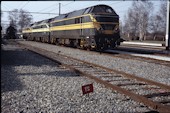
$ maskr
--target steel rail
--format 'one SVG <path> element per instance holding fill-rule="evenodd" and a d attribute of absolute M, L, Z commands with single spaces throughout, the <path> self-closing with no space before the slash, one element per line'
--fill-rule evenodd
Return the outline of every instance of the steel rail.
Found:
<path fill-rule="evenodd" d="M 31 47 L 25 47 L 28 49 L 31 51 L 32 51 L 48 58 L 64 66 L 69 68 L 74 71 L 78 73 L 94 80 L 99 83 L 103 84 L 107 87 L 110 88 L 115 91 L 115 90 L 119 92 L 120 93 L 124 94 L 139 102 L 141 102 L 146 105 L 160 112 L 165 113 L 170 111 L 170 106 L 166 105 L 163 105 L 156 102 L 154 102 L 146 97 L 146 96 L 139 95 L 124 89 L 118 86 L 112 84 L 108 82 L 96 77 L 91 74 L 85 72 L 77 69 L 73 67 L 72 66 L 67 64 L 63 64 L 62 62 L 56 60 L 56 57 L 57 53 L 49 51 L 35 47 L 29 48 Z M 150 80 L 143 78 L 138 77 L 134 75 L 130 74 L 120 71 L 112 69 L 107 68 L 102 66 L 84 61 L 74 58 L 73 58 L 69 56 L 58 54 L 58 55 L 63 57 L 61 58 L 66 58 L 70 60 L 75 60 L 81 62 L 85 64 L 89 64 L 91 66 L 98 67 L 106 70 L 110 72 L 121 74 L 124 76 L 134 79 L 139 80 L 137 81 L 142 81 L 149 84 L 158 86 L 166 90 L 169 90 L 170 92 L 170 86 Z M 53 55 L 50 55 L 51 54 Z"/>
<path fill-rule="evenodd" d="M 127 54 L 120 54 L 118 53 L 118 55 L 113 54 L 118 52 L 108 52 L 105 51 L 101 53 L 102 55 L 106 55 L 107 56 L 121 58 L 128 59 L 132 59 L 144 62 L 157 64 L 166 66 L 170 67 L 170 61 L 165 61 L 157 59 L 143 57 L 141 56 L 135 56 L 128 54 L 128 57 Z M 98 54 L 96 53 L 100 54 L 99 52 L 93 51 L 86 51 L 88 50 L 79 49 L 81 51 L 89 52 L 91 54 Z M 73 49 L 73 50 L 78 48 L 75 48 L 69 47 L 71 49 Z M 61 47 L 67 48 L 69 48 L 67 47 L 63 46 Z"/>
<path fill-rule="evenodd" d="M 59 56 L 67 57 L 68 59 L 72 59 L 82 62 L 86 64 L 93 65 L 93 66 L 101 68 L 106 70 L 110 72 L 114 72 L 115 73 L 124 75 L 129 78 L 135 79 L 141 81 L 149 83 L 151 85 L 156 85 L 166 90 L 168 89 L 170 92 L 170 86 L 168 86 L 164 84 L 157 82 L 147 79 L 143 78 L 130 74 L 120 71 L 113 69 L 112 69 L 102 66 L 92 63 L 91 63 L 78 59 L 68 56 L 59 54 L 61 55 Z M 54 51 L 53 53 L 55 54 Z"/>

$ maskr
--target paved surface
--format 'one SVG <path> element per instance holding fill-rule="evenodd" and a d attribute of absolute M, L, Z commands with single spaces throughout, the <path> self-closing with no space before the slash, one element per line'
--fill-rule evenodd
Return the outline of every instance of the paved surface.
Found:
<path fill-rule="evenodd" d="M 122 51 L 116 50 L 106 50 L 109 52 L 114 52 L 122 54 L 129 54 L 133 56 L 138 56 L 142 57 L 155 59 L 160 60 L 166 61 L 170 61 L 170 57 L 168 56 L 152 55 L 150 54 L 145 54 L 135 53 Z"/>
<path fill-rule="evenodd" d="M 132 44 L 139 45 L 143 45 L 156 46 L 162 46 L 163 44 L 159 42 L 143 42 L 129 41 L 125 41 L 121 43 L 124 44 Z"/>

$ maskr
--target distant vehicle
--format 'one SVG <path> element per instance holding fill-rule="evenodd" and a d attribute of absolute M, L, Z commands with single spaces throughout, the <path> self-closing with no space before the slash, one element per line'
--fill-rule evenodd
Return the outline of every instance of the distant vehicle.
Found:
<path fill-rule="evenodd" d="M 6 33 L 6 39 L 14 39 L 18 38 L 17 35 L 17 30 L 15 29 L 16 28 L 11 25 L 7 28 Z"/>
<path fill-rule="evenodd" d="M 119 15 L 117 15 L 115 11 L 109 6 L 105 5 L 94 5 L 96 6 L 89 7 L 84 9 L 78 10 L 65 14 L 60 15 L 49 19 L 33 23 L 29 27 L 25 28 L 22 31 L 24 40 L 25 39 L 35 41 L 47 42 L 48 43 L 59 44 L 80 48 L 99 50 L 102 50 L 114 48 L 119 45 L 120 45 L 120 41 L 123 41 L 120 39 L 119 26 Z"/>

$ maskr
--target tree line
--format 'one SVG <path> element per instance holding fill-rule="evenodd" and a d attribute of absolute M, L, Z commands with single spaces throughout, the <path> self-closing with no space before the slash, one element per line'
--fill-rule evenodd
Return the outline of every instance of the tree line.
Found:
<path fill-rule="evenodd" d="M 9 14 L 8 17 L 9 21 L 9 25 L 6 30 L 6 38 L 11 38 L 9 39 L 13 38 L 12 39 L 18 38 L 17 33 L 19 32 L 21 33 L 23 28 L 29 25 L 33 22 L 33 18 L 31 14 L 27 11 L 22 9 L 18 10 L 19 9 L 15 9 L 7 13 Z M 3 24 L 2 23 L 2 28 L 5 28 Z"/>
<path fill-rule="evenodd" d="M 17 28 L 18 28 L 18 29 L 20 33 L 22 29 L 32 23 L 33 19 L 31 14 L 28 12 L 22 9 L 18 10 L 19 9 L 15 9 L 11 12 L 9 12 L 9 19 L 11 24 Z"/>
<path fill-rule="evenodd" d="M 165 40 L 166 26 L 166 21 L 167 5 L 167 1 L 160 1 L 161 4 L 160 5 L 158 12 L 154 13 L 153 12 L 154 9 L 153 4 L 151 1 L 143 0 L 141 1 L 133 1 L 132 5 L 128 10 L 127 14 L 125 15 L 125 19 L 124 23 L 125 24 L 120 27 L 121 31 L 121 35 L 128 40 L 163 40 L 161 41 Z"/>

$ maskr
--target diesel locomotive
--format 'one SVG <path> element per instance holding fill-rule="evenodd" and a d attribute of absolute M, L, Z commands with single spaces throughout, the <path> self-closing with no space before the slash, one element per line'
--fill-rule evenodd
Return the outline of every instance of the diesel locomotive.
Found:
<path fill-rule="evenodd" d="M 110 6 L 106 5 L 96 5 L 90 7 L 79 10 L 74 11 L 66 14 L 62 14 L 53 18 L 48 19 L 37 22 L 36 22 L 25 28 L 22 31 L 24 38 L 28 40 L 37 41 L 55 44 L 60 45 L 67 45 L 72 47 L 83 48 L 94 50 L 102 50 L 115 48 L 116 46 L 120 45 L 119 21 L 119 17 L 116 13 Z"/>

